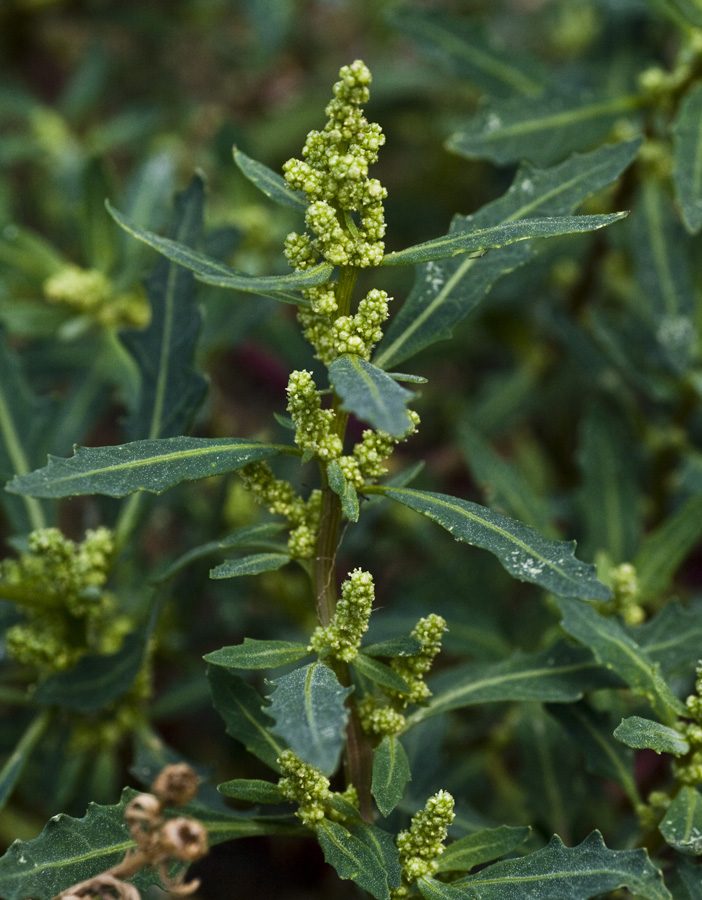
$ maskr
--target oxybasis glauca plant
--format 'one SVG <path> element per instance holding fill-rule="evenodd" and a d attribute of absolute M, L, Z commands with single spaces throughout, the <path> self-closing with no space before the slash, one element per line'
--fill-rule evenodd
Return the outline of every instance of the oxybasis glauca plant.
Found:
<path fill-rule="evenodd" d="M 539 897 L 591 897 L 624 887 L 653 900 L 669 896 L 644 849 L 609 850 L 598 831 L 571 849 L 555 835 L 546 846 L 473 872 L 525 843 L 528 827 L 474 827 L 446 846 L 455 815 L 453 796 L 443 788 L 426 797 L 409 821 L 400 821 L 401 804 L 413 772 L 408 746 L 420 724 L 441 713 L 482 702 L 541 698 L 564 702 L 615 683 L 611 670 L 650 701 L 665 723 L 654 738 L 679 757 L 682 782 L 698 781 L 698 724 L 679 724 L 686 714 L 699 718 L 694 697 L 685 708 L 658 674 L 629 667 L 617 657 L 602 659 L 570 641 L 552 642 L 536 654 L 520 654 L 480 671 L 450 671 L 431 687 L 425 679 L 440 651 L 447 623 L 430 605 L 412 629 L 375 644 L 363 644 L 376 599 L 373 574 L 361 568 L 339 571 L 339 542 L 374 502 L 388 500 L 431 520 L 459 541 L 491 551 L 511 575 L 554 594 L 573 635 L 585 642 L 601 618 L 590 601 L 611 604 L 611 592 L 597 579 L 594 567 L 575 559 L 573 544 L 544 538 L 530 527 L 462 498 L 409 487 L 417 470 L 387 476 L 394 447 L 417 431 L 420 417 L 407 406 L 420 400 L 401 384 L 423 379 L 389 370 L 421 348 L 446 336 L 454 286 L 475 266 L 475 291 L 489 289 L 491 269 L 479 269 L 480 256 L 520 242 L 600 229 L 626 214 L 572 215 L 574 207 L 616 179 L 634 157 L 636 140 L 609 145 L 518 182 L 501 198 L 471 216 L 457 216 L 448 234 L 400 251 L 385 253 L 384 187 L 368 173 L 385 141 L 381 129 L 363 115 L 372 76 L 359 60 L 341 69 L 323 130 L 310 132 L 300 158 L 285 163 L 283 178 L 237 151 L 240 170 L 272 200 L 300 212 L 305 228 L 288 236 L 284 249 L 293 274 L 264 277 L 249 276 L 193 249 L 202 223 L 203 186 L 199 177 L 179 196 L 170 238 L 141 230 L 110 206 L 117 223 L 165 256 L 150 327 L 124 341 L 140 370 L 141 392 L 128 421 L 128 444 L 78 449 L 70 460 L 52 457 L 44 469 L 19 471 L 7 489 L 25 501 L 32 522 L 43 523 L 39 502 L 94 493 L 126 500 L 104 560 L 115 583 L 129 592 L 132 583 L 118 576 L 138 524 L 149 511 L 142 493 L 160 494 L 180 483 L 238 471 L 246 490 L 277 519 L 271 524 L 247 526 L 153 574 L 152 584 L 162 585 L 194 559 L 230 546 L 243 553 L 211 569 L 211 578 L 224 579 L 299 566 L 308 578 L 308 604 L 318 621 L 303 641 L 251 639 L 206 654 L 212 699 L 230 734 L 271 770 L 269 779 L 234 779 L 218 786 L 224 796 L 274 808 L 270 815 L 225 809 L 205 793 L 184 811 L 207 829 L 210 843 L 255 834 L 306 834 L 316 837 L 330 866 L 379 900 L 420 895 L 429 900 L 532 896 L 534 881 L 544 885 Z M 244 437 L 191 437 L 183 434 L 203 400 L 204 386 L 192 363 L 196 338 L 191 275 L 206 283 L 297 305 L 300 325 L 326 375 L 323 384 L 307 368 L 290 373 L 287 390 L 289 442 L 271 443 Z M 122 704 L 125 728 L 150 736 L 147 680 L 163 593 L 155 603 L 147 594 L 139 631 L 109 656 L 82 631 L 60 673 L 45 664 L 33 699 L 40 711 L 22 751 L 37 741 L 51 714 L 65 707 L 80 715 L 94 711 L 95 693 L 76 701 L 78 687 L 102 673 L 98 702 Z M 123 816 L 134 795 L 128 791 L 116 807 L 93 807 L 82 821 L 59 817 L 34 841 L 15 844 L 0 862 L 0 892 L 9 900 L 76 895 L 75 885 L 109 869 L 125 848 Z M 11 648 L 32 663 L 28 643 L 41 644 L 33 609 L 56 602 L 42 579 L 50 567 L 36 556 L 60 540 L 39 527 L 4 582 L 2 595 L 27 612 L 24 637 Z M 379 284 L 382 267 L 419 266 L 411 296 L 383 334 L 391 300 Z M 274 469 L 283 456 L 315 468 L 315 486 L 302 493 Z M 266 697 L 240 671 L 272 672 Z M 74 593 L 98 603 L 103 571 L 98 586 L 88 579 Z M 50 635 L 55 645 L 83 613 L 83 606 Z M 346 436 L 350 415 L 366 426 L 355 444 Z M 651 734 L 655 723 L 629 721 L 630 730 Z M 5 774 L 5 794 L 19 776 L 18 766 Z M 618 644 L 629 661 L 635 653 L 623 636 Z M 157 878 L 145 871 L 134 882 L 143 887 Z M 357 293 L 360 273 L 374 286 Z M 83 544 L 66 548 L 67 556 L 80 554 Z M 652 810 L 637 800 L 642 818 Z"/>

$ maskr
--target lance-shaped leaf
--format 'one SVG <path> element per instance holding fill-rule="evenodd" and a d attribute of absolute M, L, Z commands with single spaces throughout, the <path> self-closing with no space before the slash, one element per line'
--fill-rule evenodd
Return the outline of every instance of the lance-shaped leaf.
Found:
<path fill-rule="evenodd" d="M 38 837 L 29 841 L 15 841 L 0 861 L 0 895 L 6 900 L 25 900 L 28 896 L 38 900 L 48 900 L 75 884 L 103 872 L 123 859 L 126 853 L 135 847 L 124 820 L 125 806 L 138 792 L 126 788 L 118 805 L 106 806 L 90 803 L 85 817 L 78 819 L 62 814 L 52 817 Z M 291 827 L 274 818 L 254 818 L 242 812 L 212 810 L 199 804 L 192 804 L 182 809 L 182 813 L 198 819 L 207 830 L 210 844 L 249 836 L 290 833 Z M 159 875 L 151 869 L 145 869 L 132 880 L 142 889 L 159 882 Z"/>
<path fill-rule="evenodd" d="M 283 177 L 263 164 L 249 157 L 235 146 L 233 152 L 235 163 L 246 178 L 272 200 L 280 205 L 288 207 L 304 213 L 308 207 L 309 202 L 303 192 L 292 190 Z"/>
<path fill-rule="evenodd" d="M 654 531 L 645 538 L 634 560 L 639 584 L 639 590 L 642 597 L 651 597 L 661 593 L 668 589 L 678 567 L 696 544 L 702 532 L 702 496 L 694 496 L 669 517 Z"/>
<path fill-rule="evenodd" d="M 659 667 L 664 677 L 669 680 L 674 677 L 688 679 L 692 676 L 693 663 L 699 656 L 699 649 L 702 644 L 702 618 L 699 607 L 683 608 L 678 602 L 670 602 L 654 617 L 640 625 L 627 627 L 627 632 Z"/>
<path fill-rule="evenodd" d="M 264 572 L 276 570 L 289 563 L 291 558 L 288 554 L 278 553 L 259 553 L 236 559 L 227 560 L 210 570 L 210 579 L 220 579 L 258 574 Z"/>
<path fill-rule="evenodd" d="M 430 717 L 455 709 L 490 702 L 520 701 L 537 700 L 543 702 L 571 702 L 580 698 L 587 691 L 620 683 L 599 665 L 588 650 L 568 643 L 561 643 L 537 653 L 526 654 L 518 650 L 508 659 L 495 663 L 475 663 L 452 669 L 431 680 L 430 685 L 433 695 L 428 704 L 410 716 L 407 721 L 408 728 Z"/>
<path fill-rule="evenodd" d="M 622 720 L 620 724 L 614 731 L 615 738 L 627 746 L 638 749 L 650 749 L 658 753 L 668 753 L 678 757 L 683 755 L 689 751 L 690 745 L 684 736 L 677 730 L 652 720 L 637 716 L 633 716 Z"/>
<path fill-rule="evenodd" d="M 685 95 L 680 105 L 673 129 L 674 146 L 673 161 L 673 175 L 676 197 L 686 228 L 690 233 L 695 234 L 702 228 L 702 85 L 697 83 Z"/>
<path fill-rule="evenodd" d="M 401 7 L 392 11 L 390 17 L 393 25 L 413 38 L 443 65 L 451 71 L 471 81 L 478 87 L 495 96 L 510 96 L 516 93 L 525 96 L 533 96 L 540 93 L 545 80 L 545 76 L 538 62 L 497 44 L 490 32 L 477 20 L 447 16 L 435 11 Z"/>
<path fill-rule="evenodd" d="M 686 708 L 675 695 L 662 677 L 658 668 L 639 645 L 629 636 L 615 619 L 604 616 L 591 606 L 567 598 L 559 598 L 557 602 L 562 614 L 562 627 L 571 635 L 590 648 L 600 662 L 615 673 L 637 694 L 646 698 L 662 721 L 672 725 Z"/>
<path fill-rule="evenodd" d="M 536 165 L 549 165 L 562 159 L 573 151 L 586 149 L 596 144 L 608 133 L 615 122 L 628 114 L 633 114 L 643 101 L 639 95 L 619 95 L 612 98 L 592 96 L 565 97 L 560 95 L 542 96 L 532 98 L 516 97 L 487 104 L 459 131 L 446 142 L 447 149 L 464 157 L 486 159 L 498 164 L 505 164 L 527 159 Z"/>
<path fill-rule="evenodd" d="M 411 689 L 409 684 L 395 670 L 362 652 L 357 655 L 351 664 L 359 674 L 375 683 L 396 691 L 409 693 Z"/>
<path fill-rule="evenodd" d="M 599 714 L 588 705 L 586 701 L 572 704 L 548 705 L 548 712 L 562 727 L 585 758 L 586 767 L 589 772 L 611 779 L 621 786 L 635 808 L 642 802 L 633 772 L 633 754 L 613 740 L 611 718 L 606 714 Z"/>
<path fill-rule="evenodd" d="M 464 420 L 459 427 L 459 439 L 462 452 L 477 482 L 486 489 L 487 497 L 491 507 L 501 509 L 536 529 L 541 533 L 553 536 L 554 528 L 546 500 L 534 488 L 527 477 L 493 450 L 477 429 Z"/>
<path fill-rule="evenodd" d="M 436 522 L 450 532 L 454 538 L 491 551 L 512 575 L 520 580 L 534 583 L 558 595 L 593 600 L 607 600 L 611 595 L 608 589 L 598 581 L 594 567 L 577 560 L 574 555 L 575 543 L 545 539 L 530 527 L 476 504 L 447 495 L 414 490 L 409 488 L 395 488 L 379 487 L 374 489 Z"/>
<path fill-rule="evenodd" d="M 401 800 L 407 784 L 411 779 L 410 765 L 400 739 L 393 735 L 386 735 L 375 749 L 373 753 L 373 762 L 371 791 L 376 801 L 378 808 L 383 816 L 388 816 Z"/>
<path fill-rule="evenodd" d="M 4 330 L 0 327 L 0 481 L 4 482 L 13 475 L 26 475 L 42 458 L 42 435 L 48 430 L 53 411 L 53 405 L 50 401 L 36 397 L 27 383 L 20 366 L 20 360 L 8 344 Z M 9 496 L 3 492 L 2 503 L 17 534 L 46 526 L 48 518 L 47 510 L 33 497 L 20 498 Z"/>
<path fill-rule="evenodd" d="M 174 263 L 161 259 L 146 283 L 152 312 L 149 325 L 142 330 L 121 332 L 121 339 L 137 362 L 141 380 L 139 400 L 124 424 L 130 439 L 170 437 L 185 434 L 206 393 L 207 381 L 194 369 L 194 355 L 200 324 L 200 314 L 194 302 L 193 274 Z M 172 237 L 189 246 L 196 242 L 201 232 L 204 186 L 201 178 L 195 177 L 187 189 L 176 196 L 174 221 L 171 232 Z"/>
<path fill-rule="evenodd" d="M 275 668 L 298 660 L 309 654 L 306 645 L 287 641 L 273 640 L 261 640 L 246 638 L 242 644 L 225 647 L 207 654 L 203 657 L 207 663 L 230 668 L 255 669 L 262 669 Z"/>
<path fill-rule="evenodd" d="M 640 516 L 636 462 L 632 449 L 635 441 L 621 413 L 602 406 L 593 406 L 586 415 L 581 432 L 578 460 L 582 476 L 580 496 L 585 527 L 584 551 L 591 559 L 598 550 L 605 550 L 612 561 L 617 564 L 631 560 L 637 547 L 640 528 Z"/>
<path fill-rule="evenodd" d="M 337 358 L 329 367 L 329 379 L 342 402 L 342 409 L 352 413 L 375 429 L 395 437 L 401 437 L 413 426 L 407 410 L 407 404 L 413 397 L 412 392 L 401 386 L 381 369 L 360 357 L 346 354 Z"/>
<path fill-rule="evenodd" d="M 243 744 L 252 753 L 272 768 L 279 771 L 277 759 L 286 748 L 285 744 L 272 734 L 273 721 L 263 708 L 263 698 L 254 688 L 235 673 L 218 666 L 208 667 L 207 674 L 214 705 L 226 725 L 226 732 Z"/>
<path fill-rule="evenodd" d="M 257 779 L 235 779 L 218 785 L 217 789 L 225 796 L 254 803 L 275 804 L 285 802 L 285 798 L 277 784 Z"/>
<path fill-rule="evenodd" d="M 340 878 L 353 880 L 357 885 L 367 891 L 378 900 L 390 900 L 389 888 L 398 888 L 401 880 L 401 869 L 398 858 L 398 852 L 391 835 L 374 826 L 358 823 L 353 825 L 348 829 L 337 823 L 324 818 L 317 829 L 317 837 L 327 863 L 333 866 Z"/>
<path fill-rule="evenodd" d="M 683 785 L 668 808 L 664 817 L 659 826 L 659 830 L 668 844 L 680 852 L 687 855 L 700 855 L 702 851 L 702 795 L 696 787 Z"/>
<path fill-rule="evenodd" d="M 85 713 L 105 708 L 110 703 L 123 696 L 129 690 L 142 667 L 148 637 L 151 629 L 137 632 L 126 637 L 120 650 L 116 654 L 84 656 L 72 669 L 52 676 L 38 685 L 34 697 L 37 703 L 49 706 L 58 706 Z"/>
<path fill-rule="evenodd" d="M 77 447 L 73 458 L 65 459 L 50 456 L 46 467 L 13 479 L 7 487 L 9 491 L 24 495 L 53 498 L 89 494 L 102 494 L 120 498 L 136 491 L 146 491 L 158 494 L 180 483 L 235 471 L 253 461 L 269 458 L 290 451 L 289 447 L 236 438 L 213 439 L 186 437 L 175 437 L 157 440 L 145 440 L 109 447 L 89 448 Z"/>
<path fill-rule="evenodd" d="M 202 558 L 232 547 L 252 548 L 261 547 L 274 550 L 283 549 L 281 545 L 271 540 L 277 535 L 281 533 L 285 527 L 282 523 L 266 523 L 258 525 L 248 526 L 237 529 L 220 540 L 211 541 L 205 544 L 193 548 L 172 562 L 167 563 L 149 578 L 152 583 L 160 583 L 170 578 L 191 563 Z"/>
<path fill-rule="evenodd" d="M 34 748 L 45 732 L 50 720 L 50 714 L 48 710 L 42 710 L 31 721 L 0 771 L 0 811 L 4 807 L 21 775 Z"/>
<path fill-rule="evenodd" d="M 691 24 L 694 28 L 702 28 L 702 12 L 698 4 L 693 0 L 647 0 L 649 5 L 674 22 L 685 32 Z"/>
<path fill-rule="evenodd" d="M 304 299 L 290 292 L 315 285 L 328 280 L 333 270 L 332 266 L 326 263 L 318 265 L 303 272 L 280 276 L 252 276 L 237 270 L 179 242 L 168 238 L 162 237 L 138 227 L 124 217 L 107 202 L 107 209 L 118 224 L 134 237 L 152 247 L 168 259 L 194 272 L 197 279 L 205 283 L 241 291 L 253 293 L 296 304 L 304 304 Z"/>
<path fill-rule="evenodd" d="M 332 670 L 321 662 L 315 662 L 272 681 L 275 687 L 270 707 L 265 711 L 276 721 L 273 729 L 301 759 L 317 768 L 327 775 L 331 775 L 336 769 L 343 746 L 345 729 L 349 713 L 343 702 L 353 689 L 343 687 Z"/>
<path fill-rule="evenodd" d="M 691 268 L 687 234 L 677 219 L 670 199 L 655 179 L 645 179 L 635 211 L 630 224 L 637 279 L 640 286 L 640 305 L 643 315 L 647 319 L 668 364 L 676 373 L 684 373 L 690 365 L 697 339 L 697 333 L 693 318 L 696 302 L 696 290 Z"/>
<path fill-rule="evenodd" d="M 599 831 L 594 831 L 577 847 L 567 848 L 556 834 L 545 848 L 520 858 L 501 861 L 450 885 L 443 885 L 431 879 L 421 879 L 418 883 L 425 900 L 529 900 L 537 895 L 540 900 L 586 900 L 626 887 L 633 893 L 648 900 L 671 900 L 671 896 L 664 884 L 661 872 L 651 863 L 645 850 L 611 850 L 607 848 Z"/>
<path fill-rule="evenodd" d="M 483 828 L 449 844 L 438 860 L 438 872 L 464 871 L 468 872 L 477 865 L 494 860 L 507 854 L 526 841 L 531 832 L 531 828 L 502 825 L 494 828 Z"/>
<path fill-rule="evenodd" d="M 362 647 L 363 655 L 375 657 L 386 657 L 391 658 L 405 656 L 412 656 L 418 654 L 422 648 L 421 640 L 411 636 L 406 636 L 387 640 Z"/>
<path fill-rule="evenodd" d="M 393 318 L 374 358 L 375 364 L 387 369 L 436 341 L 450 338 L 454 327 L 478 305 L 499 278 L 523 264 L 531 257 L 534 245 L 530 243 L 517 243 L 479 259 L 466 256 L 428 263 L 418 267 L 414 284 L 409 296 L 400 310 Z M 510 188 L 504 195 L 470 216 L 455 215 L 448 234 L 507 223 L 534 216 L 557 215 L 568 213 L 587 197 L 616 179 L 636 155 L 641 142 L 637 140 L 604 146 L 588 154 L 577 155 L 550 169 L 537 169 L 529 165 L 521 165 Z"/>
<path fill-rule="evenodd" d="M 536 219 L 524 219 L 514 222 L 439 237 L 400 251 L 389 253 L 383 259 L 383 265 L 407 265 L 439 260 L 466 253 L 481 253 L 487 250 L 500 248 L 517 242 L 534 238 L 542 238 L 593 231 L 623 219 L 629 214 L 625 211 L 610 214 L 598 215 L 548 217 Z"/>

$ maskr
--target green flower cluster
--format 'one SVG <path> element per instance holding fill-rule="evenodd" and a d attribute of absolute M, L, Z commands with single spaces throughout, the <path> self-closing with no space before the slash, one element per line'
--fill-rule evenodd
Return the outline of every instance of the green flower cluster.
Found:
<path fill-rule="evenodd" d="M 149 307 L 144 295 L 138 291 L 118 293 L 109 277 L 97 269 L 86 269 L 73 265 L 67 265 L 49 277 L 43 284 L 43 294 L 49 302 L 65 305 L 75 312 L 92 316 L 103 326 L 127 326 L 141 328 L 148 323 L 150 314 Z"/>
<path fill-rule="evenodd" d="M 401 439 L 370 429 L 364 430 L 361 441 L 355 444 L 351 455 L 342 456 L 343 448 L 342 440 L 333 430 L 335 415 L 332 409 L 322 409 L 322 394 L 317 388 L 310 371 L 304 370 L 291 372 L 287 389 L 288 403 L 287 408 L 291 415 L 296 430 L 295 441 L 303 452 L 303 460 L 317 458 L 325 462 L 337 459 L 347 481 L 353 484 L 358 490 L 362 490 L 368 480 L 381 477 L 388 472 L 384 462 L 392 453 L 396 445 L 414 433 L 420 420 L 416 412 L 409 410 L 412 426 Z"/>
<path fill-rule="evenodd" d="M 358 799 L 355 787 L 350 785 L 341 793 L 331 792 L 329 779 L 316 768 L 304 762 L 292 750 L 286 749 L 277 760 L 283 774 L 277 785 L 285 798 L 298 804 L 297 816 L 307 827 L 315 828 L 325 817 L 342 822 L 347 818 L 344 806 L 349 804 L 357 809 Z M 341 801 L 341 812 L 330 805 L 336 801 L 337 807 Z"/>
<path fill-rule="evenodd" d="M 289 482 L 277 479 L 267 463 L 263 462 L 253 462 L 241 469 L 239 473 L 246 489 L 251 492 L 256 502 L 266 505 L 271 513 L 286 516 L 291 529 L 288 541 L 288 549 L 292 557 L 298 559 L 309 559 L 314 555 L 319 525 L 321 506 L 321 492 L 315 489 L 306 501 L 297 494 Z"/>
<path fill-rule="evenodd" d="M 425 807 L 413 816 L 409 830 L 400 832 L 397 838 L 397 845 L 400 852 L 403 882 L 400 887 L 390 893 L 394 900 L 406 897 L 409 892 L 409 886 L 419 878 L 434 875 L 438 866 L 438 858 L 443 852 L 448 829 L 454 818 L 454 800 L 450 793 L 442 790 L 427 800 Z"/>
<path fill-rule="evenodd" d="M 304 160 L 290 159 L 283 166 L 284 177 L 292 189 L 304 191 L 310 201 L 306 216 L 306 224 L 314 236 L 291 234 L 286 241 L 286 254 L 292 266 L 298 270 L 307 268 L 318 262 L 320 255 L 334 265 L 363 267 L 378 265 L 383 258 L 384 214 L 382 202 L 387 193 L 378 180 L 368 178 L 368 167 L 377 161 L 378 151 L 385 141 L 380 125 L 366 121 L 362 107 L 369 99 L 370 72 L 362 61 L 358 60 L 340 70 L 340 79 L 334 86 L 334 97 L 325 109 L 328 120 L 322 132 L 310 131 L 302 152 Z M 351 215 L 356 212 L 358 222 Z"/>
<path fill-rule="evenodd" d="M 306 216 L 307 231 L 303 234 L 292 233 L 286 238 L 285 253 L 290 265 L 297 271 L 308 269 L 324 259 L 335 266 L 361 268 L 379 265 L 383 260 L 385 227 L 383 203 L 387 193 L 378 180 L 367 177 L 369 166 L 377 161 L 378 151 L 384 142 L 381 127 L 364 118 L 362 106 L 369 98 L 370 72 L 363 62 L 357 61 L 340 69 L 340 80 L 334 87 L 334 97 L 326 109 L 328 120 L 323 130 L 310 132 L 302 152 L 304 159 L 289 159 L 282 168 L 290 188 L 303 191 L 309 200 Z M 339 354 L 350 353 L 369 359 L 373 348 L 382 335 L 381 327 L 388 316 L 388 296 L 384 291 L 373 289 L 359 302 L 356 314 L 339 313 L 339 282 L 329 281 L 302 292 L 311 305 L 299 310 L 299 318 L 306 337 L 314 347 L 317 357 L 328 366 Z"/>
<path fill-rule="evenodd" d="M 702 661 L 699 661 L 696 671 L 695 693 L 687 697 L 685 703 L 688 712 L 693 722 L 679 721 L 679 727 L 681 732 L 687 740 L 691 749 L 686 755 L 673 761 L 672 768 L 676 780 L 684 784 L 693 785 L 702 783 Z"/>
<path fill-rule="evenodd" d="M 389 688 L 382 688 L 386 696 L 384 702 L 371 695 L 364 697 L 358 704 L 360 721 L 363 728 L 367 733 L 377 735 L 397 734 L 404 729 L 405 719 L 401 711 L 411 704 L 425 703 L 431 693 L 424 680 L 441 648 L 441 639 L 447 624 L 441 615 L 431 614 L 418 622 L 411 634 L 421 642 L 421 650 L 414 655 L 393 658 L 390 664 L 394 671 L 407 682 L 409 690 L 400 691 Z"/>
<path fill-rule="evenodd" d="M 422 648 L 416 655 L 394 658 L 391 663 L 392 667 L 410 686 L 410 693 L 396 693 L 397 700 L 406 706 L 412 703 L 421 703 L 427 700 L 431 693 L 424 680 L 425 675 L 429 672 L 436 656 L 440 652 L 442 636 L 448 627 L 444 618 L 436 614 L 431 614 L 418 622 L 410 635 L 421 642 Z"/>
<path fill-rule="evenodd" d="M 103 527 L 87 532 L 84 541 L 79 545 L 68 539 L 56 528 L 46 528 L 32 532 L 28 539 L 28 550 L 17 559 L 8 559 L 0 562 L 0 597 L 11 600 L 24 611 L 27 618 L 8 629 L 6 639 L 7 651 L 22 663 L 33 664 L 48 672 L 70 668 L 89 649 L 105 653 L 115 648 L 113 644 L 121 638 L 111 599 L 102 589 L 106 582 L 114 551 L 113 535 L 109 529 Z"/>
<path fill-rule="evenodd" d="M 312 635 L 308 649 L 323 655 L 330 654 L 341 661 L 350 662 L 357 656 L 363 636 L 367 630 L 374 600 L 374 584 L 371 574 L 360 569 L 355 569 L 341 586 L 342 598 L 337 602 L 336 610 L 331 622 L 326 626 L 318 626 Z"/>

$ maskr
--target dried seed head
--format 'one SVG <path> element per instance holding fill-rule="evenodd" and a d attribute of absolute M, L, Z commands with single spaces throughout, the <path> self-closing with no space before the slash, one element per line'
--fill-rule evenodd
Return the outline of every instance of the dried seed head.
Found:
<path fill-rule="evenodd" d="M 131 830 L 144 831 L 152 829 L 159 823 L 162 807 L 161 802 L 151 794 L 143 793 L 134 797 L 125 808 L 124 817 Z"/>
<path fill-rule="evenodd" d="M 152 790 L 160 799 L 164 806 L 181 806 L 187 804 L 197 793 L 199 778 L 195 771 L 187 763 L 178 763 L 164 767 L 154 781 L 152 785 Z"/>
<path fill-rule="evenodd" d="M 199 822 L 188 817 L 181 816 L 166 821 L 161 830 L 161 849 L 170 856 L 183 861 L 192 862 L 202 857 L 208 852 L 207 831 Z"/>

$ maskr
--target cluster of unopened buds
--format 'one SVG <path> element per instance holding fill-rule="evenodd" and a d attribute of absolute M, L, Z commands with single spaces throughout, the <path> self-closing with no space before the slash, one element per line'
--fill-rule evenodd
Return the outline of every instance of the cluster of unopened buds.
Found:
<path fill-rule="evenodd" d="M 136 846 L 128 852 L 120 863 L 101 874 L 72 886 L 58 895 L 54 900 L 141 900 L 137 887 L 125 881 L 146 868 L 155 869 L 159 875 L 163 888 L 172 894 L 181 896 L 190 894 L 199 888 L 199 880 L 184 881 L 186 869 L 182 868 L 175 878 L 168 871 L 173 862 L 190 864 L 208 853 L 207 831 L 201 823 L 188 816 L 164 817 L 166 808 L 186 805 L 196 794 L 199 780 L 197 775 L 189 765 L 182 763 L 167 766 L 159 773 L 152 786 L 152 793 L 141 793 L 132 798 L 125 809 L 124 818 Z"/>

